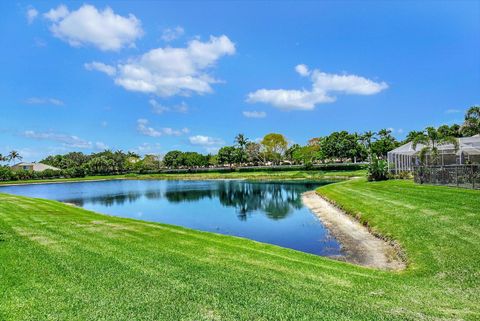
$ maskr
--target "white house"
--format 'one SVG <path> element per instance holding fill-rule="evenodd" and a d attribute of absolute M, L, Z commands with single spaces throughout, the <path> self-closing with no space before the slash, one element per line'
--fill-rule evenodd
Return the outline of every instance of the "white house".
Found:
<path fill-rule="evenodd" d="M 11 166 L 11 169 L 16 170 L 25 170 L 30 171 L 41 172 L 48 169 L 53 170 L 59 170 L 61 169 L 52 166 L 41 163 L 34 163 L 36 162 L 30 163 L 22 162 Z"/>

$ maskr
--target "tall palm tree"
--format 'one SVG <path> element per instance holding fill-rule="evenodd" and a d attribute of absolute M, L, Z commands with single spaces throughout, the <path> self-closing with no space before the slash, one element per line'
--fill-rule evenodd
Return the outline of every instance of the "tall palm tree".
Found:
<path fill-rule="evenodd" d="M 240 133 L 235 137 L 235 142 L 238 146 L 239 147 L 237 161 L 241 164 L 247 161 L 248 155 L 247 157 L 246 148 L 248 142 L 249 142 L 248 138 L 246 138 L 244 134 Z"/>
<path fill-rule="evenodd" d="M 462 133 L 466 136 L 473 136 L 479 134 L 480 134 L 480 106 L 471 106 L 473 107 L 469 108 L 465 116 L 465 120 L 463 125 L 462 128 Z"/>
<path fill-rule="evenodd" d="M 413 142 L 416 138 L 416 137 L 424 135 L 424 132 L 422 131 L 417 131 L 413 130 L 408 133 L 406 137 L 405 142 Z"/>
<path fill-rule="evenodd" d="M 7 161 L 7 157 L 6 157 L 1 154 L 0 155 L 0 162 L 2 162 Z"/>
<path fill-rule="evenodd" d="M 373 138 L 375 137 L 376 133 L 371 131 L 366 131 L 362 136 L 361 134 L 361 139 L 368 151 L 370 152 L 372 141 Z"/>
<path fill-rule="evenodd" d="M 235 143 L 243 150 L 248 142 L 249 141 L 248 138 L 246 138 L 244 134 L 240 133 L 235 137 Z"/>
<path fill-rule="evenodd" d="M 382 129 L 378 132 L 378 136 L 379 134 L 380 138 L 384 138 L 390 136 L 390 135 L 392 132 L 392 130 L 388 129 Z"/>
<path fill-rule="evenodd" d="M 413 141 L 412 147 L 415 151 L 418 144 L 423 144 L 424 146 L 420 151 L 419 155 L 422 162 L 425 164 L 426 156 L 430 155 L 432 163 L 436 163 L 438 159 L 439 153 L 439 147 L 443 145 L 451 144 L 454 146 L 455 152 L 458 151 L 459 146 L 458 139 L 452 136 L 442 136 L 436 128 L 432 127 L 427 127 L 426 132 L 421 135 L 416 136 Z"/>
<path fill-rule="evenodd" d="M 14 161 L 18 159 L 18 160 L 22 160 L 23 158 L 19 153 L 19 152 L 14 150 L 12 151 L 11 151 L 7 157 L 9 162 L 12 161 Z"/>

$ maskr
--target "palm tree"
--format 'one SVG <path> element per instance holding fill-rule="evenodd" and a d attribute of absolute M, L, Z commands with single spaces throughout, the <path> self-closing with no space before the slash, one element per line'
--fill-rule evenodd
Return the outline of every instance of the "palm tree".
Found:
<path fill-rule="evenodd" d="M 240 133 L 235 137 L 235 142 L 238 146 L 239 147 L 238 154 L 238 161 L 240 164 L 244 163 L 247 159 L 246 146 L 249 141 L 248 138 L 246 138 L 244 134 Z"/>
<path fill-rule="evenodd" d="M 412 142 L 419 136 L 423 136 L 424 134 L 424 132 L 422 131 L 418 131 L 412 130 L 414 131 L 410 131 L 407 135 L 405 142 Z"/>
<path fill-rule="evenodd" d="M 469 108 L 465 116 L 465 120 L 463 125 L 462 128 L 462 133 L 466 136 L 473 136 L 479 134 L 480 134 L 480 106 L 471 106 L 473 107 Z"/>
<path fill-rule="evenodd" d="M 9 161 L 14 161 L 18 159 L 18 160 L 22 160 L 23 158 L 17 151 L 13 150 L 14 151 L 11 151 L 7 157 L 8 161 L 11 162 Z"/>
<path fill-rule="evenodd" d="M 2 162 L 7 161 L 7 157 L 6 157 L 1 154 L 0 155 L 0 162 Z"/>
<path fill-rule="evenodd" d="M 244 134 L 240 133 L 235 137 L 235 143 L 243 150 L 248 142 L 249 141 L 248 138 L 246 138 Z"/>
<path fill-rule="evenodd" d="M 368 151 L 370 152 L 372 141 L 373 138 L 375 137 L 376 133 L 371 131 L 366 131 L 362 136 L 361 134 L 361 139 Z"/>
<path fill-rule="evenodd" d="M 412 147 L 415 151 L 418 144 L 423 144 L 424 146 L 420 151 L 419 155 L 422 162 L 425 164 L 426 156 L 430 155 L 432 163 L 436 163 L 438 159 L 439 153 L 439 147 L 443 145 L 451 144 L 454 146 L 455 152 L 458 151 L 459 146 L 458 139 L 452 136 L 442 136 L 438 130 L 433 127 L 427 127 L 426 132 L 421 135 L 416 136 L 413 141 Z"/>
<path fill-rule="evenodd" d="M 382 129 L 378 132 L 378 136 L 379 134 L 380 138 L 384 138 L 390 136 L 390 135 L 392 132 L 392 130 L 388 129 Z"/>

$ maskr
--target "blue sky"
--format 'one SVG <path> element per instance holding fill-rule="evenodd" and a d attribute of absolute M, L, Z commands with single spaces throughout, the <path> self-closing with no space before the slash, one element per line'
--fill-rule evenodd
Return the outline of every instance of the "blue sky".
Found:
<path fill-rule="evenodd" d="M 292 142 L 303 144 L 310 138 L 325 135 L 338 130 L 361 131 L 391 128 L 399 139 L 410 130 L 462 121 L 465 108 L 480 103 L 480 7 L 479 1 L 391 2 L 165 2 L 4 2 L 0 4 L 2 15 L 0 22 L 0 120 L 0 154 L 16 148 L 28 160 L 38 160 L 50 153 L 65 153 L 76 149 L 87 153 L 105 148 L 131 150 L 141 153 L 162 153 L 174 149 L 209 152 L 232 142 L 235 134 L 242 132 L 253 140 L 271 132 L 281 132 Z"/>

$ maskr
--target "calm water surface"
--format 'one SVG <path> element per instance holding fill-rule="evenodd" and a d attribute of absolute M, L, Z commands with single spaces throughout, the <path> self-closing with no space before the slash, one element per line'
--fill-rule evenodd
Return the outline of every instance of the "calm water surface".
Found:
<path fill-rule="evenodd" d="M 149 180 L 115 180 L 110 181 L 57 184 L 46 184 L 0 187 L 0 192 L 55 200 L 72 203 L 87 209 L 106 214 L 177 225 L 200 230 L 238 236 L 324 256 L 340 254 L 340 245 L 316 217 L 302 204 L 301 193 L 317 187 L 323 183 L 280 183 L 250 182 L 235 180 L 185 181 Z"/>

